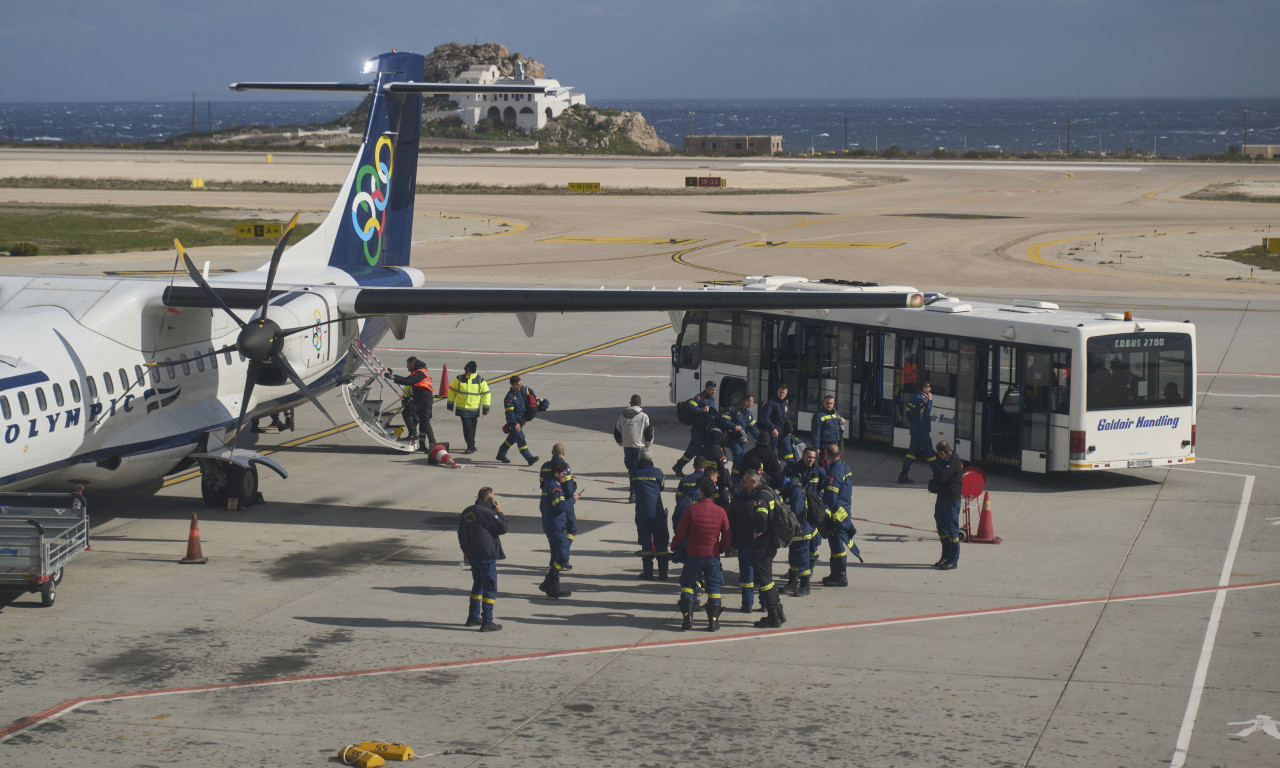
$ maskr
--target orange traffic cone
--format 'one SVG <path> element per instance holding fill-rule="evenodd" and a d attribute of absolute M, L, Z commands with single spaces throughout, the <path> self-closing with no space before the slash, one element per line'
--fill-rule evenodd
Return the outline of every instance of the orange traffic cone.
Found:
<path fill-rule="evenodd" d="M 429 463 L 433 463 L 452 468 L 458 468 L 459 466 L 452 458 L 448 452 L 448 446 L 442 443 L 431 446 L 428 456 Z"/>
<path fill-rule="evenodd" d="M 449 393 L 449 381 L 447 371 L 447 365 L 442 364 L 441 383 L 441 389 L 438 395 L 447 397 Z"/>
<path fill-rule="evenodd" d="M 969 543 L 986 543 L 997 544 L 1001 543 L 1002 539 L 994 535 L 992 513 L 988 493 L 984 493 L 983 503 L 980 514 L 978 529 L 975 536 L 969 539 Z"/>
<path fill-rule="evenodd" d="M 208 562 L 207 558 L 203 558 L 197 516 L 194 512 L 191 516 L 191 521 L 188 545 L 186 557 L 178 562 L 182 564 L 204 564 Z"/>

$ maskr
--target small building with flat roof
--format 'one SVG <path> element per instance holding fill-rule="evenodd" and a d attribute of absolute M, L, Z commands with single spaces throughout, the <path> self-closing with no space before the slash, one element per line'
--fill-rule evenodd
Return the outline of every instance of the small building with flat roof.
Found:
<path fill-rule="evenodd" d="M 1269 159 L 1280 157 L 1280 145 L 1248 144 L 1244 146 L 1243 154 L 1248 157 L 1257 157 Z"/>
<path fill-rule="evenodd" d="M 782 135 L 722 135 L 712 134 L 710 135 L 687 135 L 684 140 L 684 151 L 689 154 L 718 155 L 745 153 L 767 155 L 773 155 L 782 151 Z"/>

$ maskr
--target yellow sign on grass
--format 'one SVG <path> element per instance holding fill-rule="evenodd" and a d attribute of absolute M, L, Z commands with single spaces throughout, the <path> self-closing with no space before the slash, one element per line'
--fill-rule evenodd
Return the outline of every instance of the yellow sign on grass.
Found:
<path fill-rule="evenodd" d="M 278 223 L 252 222 L 247 223 L 237 223 L 236 228 L 236 236 L 242 238 L 264 238 L 279 239 L 283 231 L 283 225 Z"/>
<path fill-rule="evenodd" d="M 601 184 L 598 182 L 568 182 L 568 191 L 573 192 L 597 192 L 601 191 Z"/>

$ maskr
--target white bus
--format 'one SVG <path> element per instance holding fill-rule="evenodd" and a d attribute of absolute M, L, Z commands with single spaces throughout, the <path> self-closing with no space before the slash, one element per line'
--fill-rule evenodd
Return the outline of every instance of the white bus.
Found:
<path fill-rule="evenodd" d="M 1128 313 L 1067 312 L 1048 302 L 978 303 L 928 293 L 923 308 L 720 312 L 691 312 L 683 316 L 672 352 L 672 400 L 678 403 L 695 395 L 709 379 L 716 382 L 721 407 L 750 392 L 762 406 L 780 383 L 788 384 L 797 433 L 807 439 L 811 417 L 826 394 L 835 395 L 837 411 L 848 418 L 845 437 L 906 449 L 910 439 L 903 406 L 924 380 L 932 383 L 933 441 L 948 440 L 963 460 L 1004 465 L 1032 472 L 1153 467 L 1191 463 L 1195 457 L 1195 327 L 1189 322 L 1134 319 Z M 758 290 L 907 291 L 915 289 L 785 277 L 747 277 L 743 288 Z"/>

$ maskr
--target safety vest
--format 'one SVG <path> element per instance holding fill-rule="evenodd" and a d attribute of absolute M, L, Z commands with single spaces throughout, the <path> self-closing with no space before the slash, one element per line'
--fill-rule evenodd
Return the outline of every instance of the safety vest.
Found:
<path fill-rule="evenodd" d="M 413 388 L 424 389 L 432 393 L 434 393 L 433 382 L 430 376 L 423 369 L 422 374 L 422 378 L 418 381 L 414 382 Z"/>
<path fill-rule="evenodd" d="M 454 404 L 455 409 L 465 411 L 478 411 L 482 408 L 488 408 L 491 404 L 490 390 L 487 381 L 475 373 L 459 375 L 449 390 L 448 401 Z"/>

